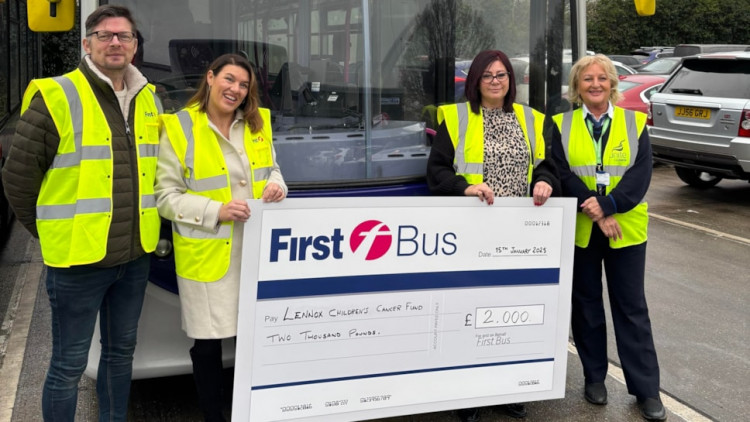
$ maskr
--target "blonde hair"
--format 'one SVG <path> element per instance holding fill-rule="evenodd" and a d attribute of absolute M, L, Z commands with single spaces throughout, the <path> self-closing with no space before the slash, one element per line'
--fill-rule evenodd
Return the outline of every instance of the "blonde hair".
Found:
<path fill-rule="evenodd" d="M 613 62 L 606 56 L 601 54 L 591 55 L 587 55 L 579 59 L 573 66 L 570 73 L 568 87 L 568 97 L 571 102 L 577 104 L 582 104 L 583 100 L 579 92 L 579 81 L 582 74 L 586 69 L 592 65 L 597 64 L 602 67 L 609 79 L 611 87 L 609 100 L 613 105 L 623 99 L 623 95 L 619 92 L 618 88 L 619 78 Z"/>

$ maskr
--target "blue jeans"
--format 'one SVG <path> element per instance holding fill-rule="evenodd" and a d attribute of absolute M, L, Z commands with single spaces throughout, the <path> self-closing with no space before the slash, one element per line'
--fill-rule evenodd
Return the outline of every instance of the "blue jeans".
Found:
<path fill-rule="evenodd" d="M 150 257 L 145 255 L 128 263 L 109 268 L 99 268 L 88 266 L 65 268 L 47 267 L 46 285 L 51 307 L 51 318 L 53 347 L 51 360 L 42 395 L 42 408 L 45 421 L 74 421 L 79 381 L 86 366 L 96 320 L 98 314 L 100 318 L 101 350 L 97 380 L 100 421 L 126 421 L 138 321 L 141 312 L 150 264 Z"/>

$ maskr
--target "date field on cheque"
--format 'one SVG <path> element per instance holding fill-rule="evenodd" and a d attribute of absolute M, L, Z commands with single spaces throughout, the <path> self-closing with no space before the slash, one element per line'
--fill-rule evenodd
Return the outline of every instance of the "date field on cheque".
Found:
<path fill-rule="evenodd" d="M 489 328 L 515 326 L 538 325 L 544 324 L 544 315 L 545 305 L 540 304 L 536 305 L 527 305 L 477 308 L 476 328 Z"/>

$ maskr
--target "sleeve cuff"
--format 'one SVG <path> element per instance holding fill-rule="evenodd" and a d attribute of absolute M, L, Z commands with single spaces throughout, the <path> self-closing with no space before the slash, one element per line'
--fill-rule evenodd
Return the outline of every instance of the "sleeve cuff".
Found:
<path fill-rule="evenodd" d="M 606 196 L 600 196 L 596 198 L 605 216 L 613 215 L 617 213 L 617 208 L 616 203 L 614 199 L 610 194 Z"/>

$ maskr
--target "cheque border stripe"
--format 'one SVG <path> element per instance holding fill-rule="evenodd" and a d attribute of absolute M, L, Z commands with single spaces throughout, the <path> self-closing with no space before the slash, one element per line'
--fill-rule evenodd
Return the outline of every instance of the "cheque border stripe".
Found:
<path fill-rule="evenodd" d="M 461 370 L 476 368 L 511 365 L 527 364 L 549 362 L 554 362 L 554 357 L 538 359 L 525 360 L 468 365 L 434 368 L 428 368 L 415 370 L 373 374 L 367 374 L 354 376 L 312 380 L 284 383 L 252 386 L 251 390 L 260 390 L 290 387 L 304 385 L 319 384 L 344 381 L 405 375 L 434 372 Z"/>
<path fill-rule="evenodd" d="M 501 286 L 547 284 L 559 284 L 559 268 L 541 268 L 537 269 L 515 269 L 418 273 L 345 276 L 258 281 L 257 300 L 362 293 L 396 291 L 404 291 Z"/>

